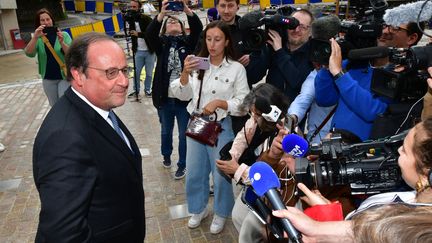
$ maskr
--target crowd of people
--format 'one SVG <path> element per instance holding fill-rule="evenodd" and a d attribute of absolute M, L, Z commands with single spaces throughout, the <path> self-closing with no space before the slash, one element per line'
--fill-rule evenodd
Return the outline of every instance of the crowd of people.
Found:
<path fill-rule="evenodd" d="M 427 80 L 430 89 L 424 91 L 423 109 L 410 114 L 410 121 L 401 125 L 397 119 L 391 124 L 380 124 L 388 127 L 382 137 L 395 134 L 393 127 L 410 129 L 398 151 L 398 163 L 403 179 L 410 189 L 379 194 L 354 202 L 349 186 L 331 188 L 321 191 L 295 183 L 296 158 L 283 148 L 284 136 L 294 132 L 317 144 L 333 135 L 341 134 L 344 143 L 361 143 L 377 136 L 376 126 L 400 101 L 377 94 L 371 87 L 374 71 L 378 69 L 395 69 L 388 57 L 359 61 L 345 60 L 335 34 L 327 40 L 331 49 L 327 63 L 318 63 L 309 59 L 313 52 L 311 40 L 317 17 L 306 9 L 292 9 L 290 16 L 299 23 L 294 28 L 268 29 L 266 42 L 256 50 L 247 49 L 244 30 L 239 28 L 239 0 L 215 0 L 216 8 L 211 11 L 211 20 L 205 27 L 185 0 L 181 11 L 186 15 L 189 31 L 177 15 L 171 15 L 169 0 L 162 0 L 159 13 L 153 18 L 139 12 L 141 1 L 131 0 L 127 19 L 135 65 L 134 92 L 128 95 L 129 71 L 124 51 L 111 37 L 100 33 L 86 33 L 72 40 L 68 34 L 57 29 L 52 33 L 46 30 L 56 25 L 52 16 L 46 8 L 36 12 L 35 33 L 25 49 L 26 54 L 32 57 L 37 54 L 44 90 L 52 107 L 37 134 L 33 150 L 33 173 L 41 204 L 36 242 L 143 242 L 145 235 L 145 213 L 141 154 L 133 136 L 112 109 L 124 105 L 127 95 L 138 97 L 140 89 L 140 73 L 145 65 L 144 93 L 153 100 L 160 124 L 162 167 L 172 167 L 173 133 L 175 120 L 178 128 L 178 158 L 174 179 L 185 179 L 186 202 L 190 216 L 187 226 L 195 229 L 213 211 L 210 233 L 219 234 L 230 216 L 239 234 L 239 242 L 262 242 L 275 240 L 270 231 L 242 201 L 242 196 L 252 184 L 249 171 L 256 161 L 264 161 L 273 168 L 283 186 L 280 191 L 281 198 L 287 209 L 272 212 L 273 216 L 289 219 L 302 236 L 304 242 L 387 242 L 416 240 L 423 242 L 432 241 L 432 222 L 428 219 L 432 214 L 432 77 Z M 382 34 L 373 41 L 377 46 L 407 48 L 415 46 L 422 37 L 424 25 L 408 22 L 398 26 L 382 25 Z M 187 135 L 188 126 L 193 117 L 203 117 L 210 123 L 217 123 L 221 129 L 214 146 Z M 242 185 L 241 193 L 235 198 L 232 183 Z M 214 194 L 213 206 L 208 205 L 212 185 Z M 295 194 L 299 189 L 304 195 Z M 427 71 L 432 74 L 432 66 Z"/>

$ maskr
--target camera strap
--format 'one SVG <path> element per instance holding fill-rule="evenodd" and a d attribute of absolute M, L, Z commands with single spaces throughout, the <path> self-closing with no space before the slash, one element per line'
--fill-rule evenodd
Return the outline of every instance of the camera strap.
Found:
<path fill-rule="evenodd" d="M 313 139 L 321 130 L 326 124 L 335 112 L 338 105 L 336 104 L 335 106 L 324 119 L 321 123 L 316 129 L 312 135 L 309 140 L 310 143 Z"/>
<path fill-rule="evenodd" d="M 66 65 L 64 63 L 60 58 L 53 48 L 51 44 L 46 36 L 43 36 L 41 37 L 43 41 L 52 54 L 55 59 L 59 65 L 61 69 L 62 72 L 63 70 L 64 75 L 67 75 Z"/>

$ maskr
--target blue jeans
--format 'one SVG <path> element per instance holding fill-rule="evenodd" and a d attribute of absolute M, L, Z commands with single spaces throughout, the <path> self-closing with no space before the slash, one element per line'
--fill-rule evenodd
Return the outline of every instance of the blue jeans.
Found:
<path fill-rule="evenodd" d="M 134 91 L 137 91 L 139 94 L 140 88 L 140 80 L 141 72 L 144 66 L 145 66 L 145 71 L 146 75 L 144 83 L 146 92 L 151 92 L 151 87 L 153 70 L 155 63 L 155 57 L 156 57 L 154 53 L 153 54 L 148 51 L 146 51 L 138 50 L 135 54 L 135 66 L 136 76 L 134 76 Z"/>
<path fill-rule="evenodd" d="M 227 176 L 216 167 L 215 160 L 220 158 L 219 151 L 225 144 L 231 141 L 234 137 L 232 130 L 231 117 L 226 117 L 221 123 L 223 129 L 218 138 L 217 146 L 211 147 L 198 142 L 195 140 L 188 137 L 186 138 L 187 144 L 187 153 L 186 157 L 187 161 L 186 182 L 186 195 L 189 213 L 196 214 L 201 213 L 208 204 L 209 194 L 209 173 L 212 171 L 214 183 L 214 211 L 218 216 L 225 217 L 230 217 L 234 203 L 234 197 L 231 182 L 231 178 Z"/>
<path fill-rule="evenodd" d="M 179 141 L 178 146 L 179 161 L 176 165 L 180 168 L 186 168 L 186 138 L 185 133 L 188 123 L 189 119 L 189 115 L 184 104 L 180 103 L 178 99 L 172 98 L 167 98 L 167 100 L 161 107 L 158 111 L 159 120 L 161 125 L 161 152 L 164 157 L 170 157 L 172 153 L 173 147 L 172 145 L 173 141 L 173 137 L 174 119 L 177 118 L 178 136 Z"/>

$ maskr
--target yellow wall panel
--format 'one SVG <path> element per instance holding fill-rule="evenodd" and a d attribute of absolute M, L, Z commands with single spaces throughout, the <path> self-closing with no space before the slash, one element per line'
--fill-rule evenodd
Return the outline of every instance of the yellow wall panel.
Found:
<path fill-rule="evenodd" d="M 119 32 L 120 30 L 119 24 L 118 21 L 117 15 L 113 15 L 112 19 L 113 23 L 114 29 L 115 32 Z"/>
<path fill-rule="evenodd" d="M 90 32 L 93 31 L 93 27 L 92 24 L 86 24 L 88 25 L 84 25 L 71 28 L 72 37 L 75 38 L 80 35 L 84 33 Z"/>
<path fill-rule="evenodd" d="M 98 12 L 103 13 L 104 11 L 104 2 L 97 1 L 96 4 L 96 12 Z"/>
<path fill-rule="evenodd" d="M 97 32 L 105 33 L 105 29 L 102 21 L 98 21 L 98 22 L 93 23 L 93 29 L 96 33 Z"/>
<path fill-rule="evenodd" d="M 211 8 L 215 7 L 214 2 L 214 0 L 203 0 L 203 8 Z"/>
<path fill-rule="evenodd" d="M 86 11 L 85 8 L 85 1 L 75 1 L 75 10 L 78 11 Z"/>

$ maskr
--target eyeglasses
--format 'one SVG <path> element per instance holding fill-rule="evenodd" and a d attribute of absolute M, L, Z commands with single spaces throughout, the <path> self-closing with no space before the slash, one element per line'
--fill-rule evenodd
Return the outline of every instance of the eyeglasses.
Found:
<path fill-rule="evenodd" d="M 311 27 L 309 25 L 299 24 L 297 28 L 298 28 L 302 31 L 306 31 Z"/>
<path fill-rule="evenodd" d="M 180 22 L 178 20 L 172 19 L 170 19 L 166 22 L 169 24 L 179 24 Z"/>
<path fill-rule="evenodd" d="M 106 69 L 102 69 L 88 66 L 87 68 L 93 69 L 101 71 L 104 71 L 106 75 L 107 79 L 111 80 L 117 78 L 120 71 L 121 71 L 126 78 L 128 78 L 129 71 L 128 67 L 124 67 L 120 69 L 114 67 Z"/>
<path fill-rule="evenodd" d="M 406 32 L 410 31 L 406 28 L 398 26 L 394 26 L 385 24 L 383 26 L 383 30 L 387 28 L 388 28 L 391 33 L 394 33 L 402 31 L 408 31 Z"/>

